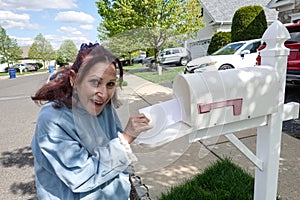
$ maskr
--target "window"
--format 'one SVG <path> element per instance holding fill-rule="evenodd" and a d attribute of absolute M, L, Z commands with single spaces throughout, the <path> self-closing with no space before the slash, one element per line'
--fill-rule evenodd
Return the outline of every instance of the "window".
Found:
<path fill-rule="evenodd" d="M 179 49 L 174 49 L 173 52 L 173 54 L 180 53 Z"/>
<path fill-rule="evenodd" d="M 291 43 L 296 42 L 300 42 L 300 26 L 296 26 L 298 27 L 288 28 L 288 32 L 289 31 L 291 38 L 288 40 L 286 41 Z"/>
<path fill-rule="evenodd" d="M 257 52 L 257 48 L 261 45 L 261 42 L 259 41 L 257 42 L 255 42 L 248 45 L 244 50 L 248 50 L 251 52 L 249 53 L 253 53 Z"/>
<path fill-rule="evenodd" d="M 165 53 L 165 55 L 169 55 L 173 53 L 169 50 L 168 49 Z"/>

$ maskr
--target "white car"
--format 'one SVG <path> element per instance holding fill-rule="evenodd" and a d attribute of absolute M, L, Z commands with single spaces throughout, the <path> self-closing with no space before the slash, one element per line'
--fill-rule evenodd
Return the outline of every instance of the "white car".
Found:
<path fill-rule="evenodd" d="M 162 50 L 159 54 L 159 62 L 162 64 L 173 64 L 185 66 L 191 59 L 191 53 L 186 48 L 180 47 L 176 47 L 178 48 L 170 48 Z"/>
<path fill-rule="evenodd" d="M 197 58 L 192 60 L 187 64 L 185 68 L 184 73 L 190 73 L 210 71 L 222 70 L 254 66 L 256 65 L 257 49 L 262 43 L 261 39 L 256 39 L 252 40 L 235 42 L 229 44 L 218 50 L 211 55 Z"/>

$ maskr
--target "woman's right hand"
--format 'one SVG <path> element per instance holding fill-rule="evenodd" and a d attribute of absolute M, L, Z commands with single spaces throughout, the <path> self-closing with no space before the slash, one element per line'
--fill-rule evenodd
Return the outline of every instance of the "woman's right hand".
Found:
<path fill-rule="evenodd" d="M 136 114 L 138 115 L 131 116 L 124 130 L 123 137 L 124 135 L 125 141 L 126 139 L 128 143 L 130 143 L 139 135 L 143 132 L 153 128 L 153 126 L 149 125 L 150 120 L 143 114 Z"/>

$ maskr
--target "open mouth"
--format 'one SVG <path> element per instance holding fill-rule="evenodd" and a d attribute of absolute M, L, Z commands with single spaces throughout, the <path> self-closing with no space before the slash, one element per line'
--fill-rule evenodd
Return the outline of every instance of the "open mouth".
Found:
<path fill-rule="evenodd" d="M 101 106 L 105 103 L 103 101 L 95 100 L 90 100 L 97 106 Z"/>

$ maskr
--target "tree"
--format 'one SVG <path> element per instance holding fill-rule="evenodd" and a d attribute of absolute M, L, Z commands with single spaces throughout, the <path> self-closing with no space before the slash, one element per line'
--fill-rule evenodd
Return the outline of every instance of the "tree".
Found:
<path fill-rule="evenodd" d="M 110 49 L 112 53 L 119 56 L 124 58 L 125 60 L 129 60 L 129 64 L 131 65 L 132 59 L 132 53 L 141 49 L 143 49 L 142 47 L 142 43 L 139 39 L 139 36 L 137 36 L 137 32 L 134 30 L 130 30 L 123 32 L 124 33 L 117 34 L 114 36 L 109 38 L 102 43 L 105 46 L 109 49 Z M 125 54 L 128 54 L 128 57 L 126 58 Z"/>
<path fill-rule="evenodd" d="M 78 50 L 75 44 L 72 40 L 65 40 L 61 45 L 57 52 L 57 59 L 56 57 L 57 64 L 62 65 L 69 64 L 67 63 L 73 62 L 75 61 L 78 51 Z"/>
<path fill-rule="evenodd" d="M 232 42 L 244 40 L 247 40 L 261 38 L 263 34 L 267 28 L 267 23 L 265 14 L 263 8 L 260 6 L 246 6 L 238 9 L 235 13 L 233 17 L 232 25 L 231 30 L 231 36 Z"/>
<path fill-rule="evenodd" d="M 148 1 L 138 0 L 111 0 L 113 1 L 105 0 L 100 0 L 97 4 L 98 8 L 98 12 L 102 19 L 102 21 L 98 29 L 99 36 L 100 40 L 104 38 L 110 42 L 118 38 L 123 38 L 119 36 L 131 30 L 131 34 L 125 34 L 131 37 L 124 37 L 123 43 L 130 41 L 134 44 L 131 52 L 138 49 L 143 49 L 154 48 L 155 58 L 159 49 L 169 40 L 182 40 L 182 37 L 188 37 L 199 31 L 204 24 L 203 24 L 201 16 L 201 3 L 197 0 L 152 0 Z M 136 44 L 140 44 L 137 48 Z"/>
<path fill-rule="evenodd" d="M 51 43 L 45 39 L 41 33 L 39 33 L 35 38 L 33 43 L 30 48 L 28 54 L 29 57 L 33 59 L 38 59 L 43 61 L 44 66 L 45 68 L 45 62 L 50 60 L 54 60 L 56 57 L 56 53 L 53 49 Z"/>
<path fill-rule="evenodd" d="M 16 61 L 21 58 L 22 52 L 22 51 L 18 45 L 16 39 L 13 39 L 9 37 L 6 33 L 6 30 L 2 27 L 0 25 L 0 49 L 1 63 L 8 63 L 8 68 L 10 64 Z"/>

